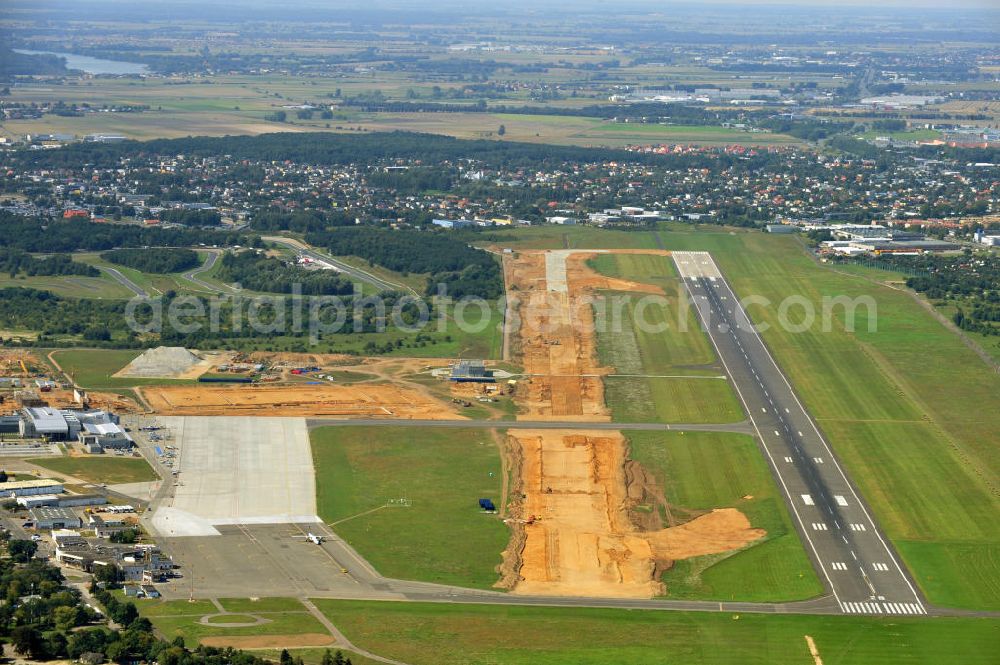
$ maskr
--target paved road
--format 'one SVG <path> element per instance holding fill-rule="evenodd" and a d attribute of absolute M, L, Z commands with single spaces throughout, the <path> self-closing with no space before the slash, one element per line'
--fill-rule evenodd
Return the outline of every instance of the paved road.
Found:
<path fill-rule="evenodd" d="M 97 267 L 102 271 L 108 274 L 114 279 L 137 295 L 138 297 L 145 298 L 149 298 L 150 296 L 147 292 L 125 276 L 118 270 L 114 268 L 102 266 Z"/>
<path fill-rule="evenodd" d="M 318 597 L 359 598 L 378 600 L 405 600 L 417 602 L 434 602 L 535 606 L 618 608 L 633 609 L 780 613 L 838 614 L 840 610 L 836 600 L 830 595 L 808 601 L 780 604 L 704 601 L 684 601 L 653 599 L 632 599 L 556 596 L 530 596 L 387 578 L 381 576 L 352 548 L 325 525 L 303 524 L 298 527 L 304 531 L 320 532 L 324 537 L 322 547 L 337 565 L 347 570 L 346 576 L 356 584 L 314 595 Z"/>
<path fill-rule="evenodd" d="M 355 279 L 366 283 L 381 291 L 403 291 L 418 295 L 414 290 L 404 285 L 388 281 L 364 270 L 350 265 L 327 254 L 320 252 L 308 245 L 295 239 L 276 236 L 264 236 L 263 240 L 272 242 L 286 246 L 311 259 L 332 265 L 341 272 Z"/>
<path fill-rule="evenodd" d="M 736 296 L 707 252 L 676 252 L 672 255 L 701 319 L 741 399 L 817 571 L 844 613 L 914 615 L 928 612 L 911 579 L 816 426 L 771 355 Z"/>
<path fill-rule="evenodd" d="M 214 293 L 226 293 L 226 291 L 232 291 L 236 290 L 227 285 L 222 285 L 226 288 L 221 288 L 217 285 L 209 284 L 196 276 L 200 274 L 212 269 L 220 256 L 221 252 L 210 251 L 205 261 L 201 266 L 183 274 L 182 277 Z"/>
<path fill-rule="evenodd" d="M 332 426 L 378 426 L 497 429 L 581 429 L 618 431 L 623 430 L 662 431 L 714 431 L 753 434 L 752 424 L 747 421 L 735 423 L 709 424 L 683 424 L 557 421 L 514 421 L 492 420 L 430 420 L 408 419 L 373 419 L 369 418 L 353 419 L 311 418 L 306 421 L 309 428 Z"/>

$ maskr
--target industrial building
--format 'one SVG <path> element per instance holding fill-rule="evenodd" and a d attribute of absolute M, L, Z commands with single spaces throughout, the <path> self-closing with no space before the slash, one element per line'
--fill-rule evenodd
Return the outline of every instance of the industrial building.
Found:
<path fill-rule="evenodd" d="M 22 410 L 23 416 L 20 422 L 20 435 L 26 437 L 45 437 L 51 440 L 67 440 L 70 436 L 70 426 L 65 417 L 59 410 L 46 406 L 41 407 L 28 407 Z"/>
<path fill-rule="evenodd" d="M 93 514 L 89 516 L 88 528 L 92 529 L 98 538 L 110 538 L 113 534 L 121 532 L 129 528 L 123 519 L 115 517 L 105 518 L 99 515 Z"/>
<path fill-rule="evenodd" d="M 21 496 L 16 499 L 16 503 L 26 509 L 32 509 L 47 506 L 58 506 L 59 498 L 56 494 L 41 494 L 30 496 Z"/>
<path fill-rule="evenodd" d="M 17 497 L 16 502 L 25 508 L 29 509 L 46 506 L 67 507 L 78 507 L 104 505 L 108 503 L 107 498 L 99 495 L 71 495 L 40 494 L 36 495 L 22 496 Z"/>
<path fill-rule="evenodd" d="M 432 224 L 441 228 L 452 229 L 467 228 L 476 225 L 476 222 L 472 220 L 462 219 L 455 220 L 443 219 L 433 219 Z"/>
<path fill-rule="evenodd" d="M 105 449 L 128 450 L 134 445 L 131 437 L 120 427 L 118 417 L 114 414 L 99 410 L 92 411 L 57 409 L 47 406 L 29 406 L 22 409 L 19 418 L 18 432 L 24 437 L 41 437 L 55 441 L 71 441 L 77 438 L 91 452 L 101 452 Z"/>
<path fill-rule="evenodd" d="M 65 490 L 62 484 L 53 480 L 47 479 L 31 479 L 33 480 L 15 481 L 0 483 L 0 497 L 9 498 L 14 498 L 26 496 L 60 494 Z"/>
<path fill-rule="evenodd" d="M 73 529 L 82 527 L 82 520 L 78 515 L 68 508 L 46 506 L 32 509 L 29 513 L 35 529 L 41 530 L 64 529 Z"/>
<path fill-rule="evenodd" d="M 79 442 L 91 453 L 102 453 L 105 449 L 120 450 L 129 450 L 133 445 L 133 440 L 118 424 L 111 422 L 83 422 L 83 430 L 78 435 Z"/>
<path fill-rule="evenodd" d="M 19 416 L 0 416 L 0 434 L 20 434 L 20 422 L 21 420 Z"/>
<path fill-rule="evenodd" d="M 491 383 L 495 382 L 492 371 L 486 369 L 484 361 L 480 360 L 463 360 L 455 364 L 452 368 L 450 376 L 450 380 L 456 382 L 468 382 Z"/>
<path fill-rule="evenodd" d="M 73 495 L 66 495 L 59 497 L 57 505 L 61 507 L 79 507 L 105 505 L 108 503 L 108 499 L 104 496 L 92 494 L 75 494 Z"/>

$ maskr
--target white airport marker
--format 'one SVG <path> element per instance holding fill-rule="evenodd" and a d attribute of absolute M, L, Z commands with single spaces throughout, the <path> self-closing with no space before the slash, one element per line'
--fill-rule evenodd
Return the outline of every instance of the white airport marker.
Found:
<path fill-rule="evenodd" d="M 792 463 L 793 461 L 792 457 L 788 456 L 785 456 L 784 459 L 786 463 Z"/>
<path fill-rule="evenodd" d="M 848 506 L 848 503 L 846 499 L 841 495 L 835 495 L 834 498 L 838 505 L 844 507 Z"/>
<path fill-rule="evenodd" d="M 861 523 L 852 523 L 849 528 L 853 531 L 862 532 L 866 531 L 866 526 Z"/>
<path fill-rule="evenodd" d="M 823 458 L 821 457 L 814 457 L 813 459 L 815 463 L 820 464 L 824 463 L 823 462 Z"/>
<path fill-rule="evenodd" d="M 805 505 L 806 505 L 810 506 L 815 505 L 811 495 L 807 494 L 802 494 L 801 497 Z"/>

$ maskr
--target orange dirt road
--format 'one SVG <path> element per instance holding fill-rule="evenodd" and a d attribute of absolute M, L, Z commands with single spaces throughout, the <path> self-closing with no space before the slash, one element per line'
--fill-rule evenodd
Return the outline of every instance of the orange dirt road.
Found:
<path fill-rule="evenodd" d="M 164 415 L 230 415 L 358 417 L 419 419 L 458 419 L 463 417 L 448 405 L 416 390 L 388 384 L 366 384 L 360 385 L 263 385 L 223 387 L 215 386 L 150 386 L 136 389 L 155 412 Z"/>

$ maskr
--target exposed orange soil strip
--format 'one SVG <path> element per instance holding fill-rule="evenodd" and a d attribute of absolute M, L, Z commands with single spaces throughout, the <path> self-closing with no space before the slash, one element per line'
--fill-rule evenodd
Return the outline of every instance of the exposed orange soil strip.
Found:
<path fill-rule="evenodd" d="M 544 250 L 507 255 L 507 273 L 510 280 L 511 296 L 519 299 L 520 339 L 519 352 L 526 374 L 531 375 L 521 399 L 522 412 L 518 417 L 523 420 L 545 420 L 608 421 L 611 415 L 605 405 L 603 383 L 598 376 L 580 376 L 607 373 L 597 362 L 592 304 L 593 291 L 606 289 L 655 293 L 663 293 L 657 286 L 602 276 L 588 267 L 586 262 L 597 254 L 593 252 L 570 253 L 565 259 L 565 287 L 550 283 Z M 668 254 L 659 250 L 644 253 Z"/>
<path fill-rule="evenodd" d="M 544 430 L 510 429 L 509 454 L 519 465 L 518 489 L 523 500 L 512 507 L 512 539 L 505 553 L 500 585 L 521 594 L 620 597 L 649 597 L 665 593 L 658 576 L 673 560 L 740 549 L 767 534 L 751 527 L 745 515 L 735 509 L 714 510 L 677 526 L 662 528 L 655 514 L 641 520 L 646 528 L 638 527 L 630 514 L 644 490 L 628 479 L 647 475 L 636 471 L 636 463 L 628 459 L 628 443 L 620 432 L 588 430 Z M 504 257 L 510 297 L 518 299 L 517 312 L 520 320 L 518 352 L 527 374 L 526 389 L 519 389 L 520 420 L 610 421 L 601 376 L 611 371 L 597 362 L 592 294 L 598 290 L 662 293 L 659 287 L 601 276 L 586 265 L 598 252 L 523 251 Z M 670 254 L 662 251 L 639 250 L 633 253 Z"/>
<path fill-rule="evenodd" d="M 88 405 L 92 408 L 102 409 L 119 413 L 138 413 L 143 411 L 134 400 L 114 393 L 109 393 L 93 391 L 85 391 Z M 55 389 L 47 393 L 41 393 L 41 397 L 51 406 L 55 408 L 80 408 L 79 403 L 75 400 L 72 390 Z"/>
<path fill-rule="evenodd" d="M 155 412 L 164 415 L 233 415 L 365 417 L 413 419 L 453 419 L 462 417 L 448 405 L 423 392 L 390 384 L 365 383 L 356 386 L 346 385 L 262 385 L 225 387 L 213 386 L 149 386 L 137 389 Z"/>
<path fill-rule="evenodd" d="M 668 568 L 673 560 L 739 549 L 766 534 L 763 530 L 751 528 L 745 516 L 736 509 L 715 510 L 676 527 L 647 531 L 638 530 L 628 515 L 632 505 L 625 475 L 627 443 L 621 433 L 572 430 L 512 430 L 508 433 L 521 449 L 524 502 L 521 509 L 525 535 L 515 593 L 530 594 L 620 597 L 650 597 L 665 592 L 656 572 Z"/>

